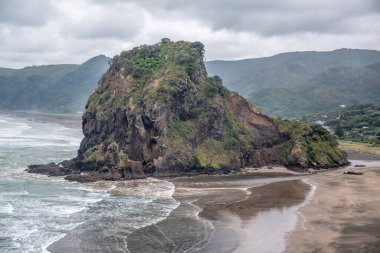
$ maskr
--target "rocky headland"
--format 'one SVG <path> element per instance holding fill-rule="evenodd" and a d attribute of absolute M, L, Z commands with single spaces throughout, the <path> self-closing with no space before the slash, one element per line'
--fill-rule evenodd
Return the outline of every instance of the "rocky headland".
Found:
<path fill-rule="evenodd" d="M 259 109 L 237 94 L 226 89 L 218 76 L 209 77 L 204 66 L 204 46 L 201 42 L 172 41 L 165 39 L 155 45 L 143 45 L 121 53 L 112 59 L 110 67 L 100 80 L 97 87 L 88 100 L 83 117 L 82 129 L 85 137 L 82 141 L 76 158 L 57 164 L 33 165 L 28 168 L 29 172 L 42 173 L 50 175 L 65 175 L 68 180 L 83 181 L 134 179 L 150 176 L 167 176 L 192 175 L 204 173 L 211 174 L 238 172 L 241 168 L 277 164 L 300 169 L 311 168 L 327 168 L 341 166 L 348 163 L 346 153 L 338 148 L 338 144 L 331 134 L 321 126 L 310 126 L 305 123 L 291 120 L 273 119 L 261 113 Z"/>

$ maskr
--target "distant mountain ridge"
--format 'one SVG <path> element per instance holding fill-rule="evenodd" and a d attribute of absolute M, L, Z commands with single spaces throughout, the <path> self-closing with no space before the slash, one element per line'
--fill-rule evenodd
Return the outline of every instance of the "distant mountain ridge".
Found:
<path fill-rule="evenodd" d="M 262 108 L 264 113 L 274 116 L 297 117 L 319 113 L 323 114 L 338 110 L 341 104 L 351 105 L 367 103 L 380 104 L 380 52 L 375 50 L 349 49 L 338 49 L 333 51 L 319 52 L 312 51 L 283 53 L 269 57 L 229 61 L 210 61 L 205 63 L 209 75 L 218 75 L 223 79 L 226 87 L 239 93 Z M 107 69 L 110 58 L 103 56 L 97 56 L 80 65 L 71 64 L 36 66 L 19 69 L 0 68 L 0 109 L 35 110 L 42 111 L 65 112 L 83 111 L 87 99 L 95 88 L 101 76 Z"/>
<path fill-rule="evenodd" d="M 92 58 L 80 65 L 70 64 L 36 66 L 32 66 L 19 69 L 0 68 L 0 109 L 19 110 L 32 110 L 58 112 L 70 112 L 83 111 L 87 100 L 101 76 L 108 68 L 108 63 L 111 58 L 101 55 Z"/>
<path fill-rule="evenodd" d="M 219 75 L 224 81 L 227 88 L 238 92 L 261 107 L 266 114 L 291 117 L 300 117 L 305 114 L 324 113 L 343 103 L 351 105 L 362 101 L 366 103 L 380 103 L 380 81 L 378 77 L 380 61 L 380 52 L 375 50 L 349 49 L 340 49 L 321 53 L 313 51 L 283 53 L 270 57 L 230 61 L 212 61 L 206 62 L 208 73 L 212 75 Z M 347 75 L 351 77 L 346 79 Z"/>

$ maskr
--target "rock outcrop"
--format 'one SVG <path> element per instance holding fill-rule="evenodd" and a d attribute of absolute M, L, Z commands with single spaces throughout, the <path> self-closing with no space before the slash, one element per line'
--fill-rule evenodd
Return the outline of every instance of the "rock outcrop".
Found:
<path fill-rule="evenodd" d="M 282 164 L 301 167 L 324 167 L 339 166 L 347 163 L 346 154 L 337 147 L 337 143 L 326 130 L 320 127 L 311 127 L 303 123 L 292 121 L 274 120 L 260 113 L 259 109 L 237 94 L 227 90 L 218 76 L 208 77 L 203 61 L 204 47 L 200 42 L 173 42 L 164 38 L 160 43 L 148 46 L 144 45 L 122 53 L 112 59 L 111 66 L 101 79 L 96 89 L 88 100 L 83 118 L 83 132 L 85 136 L 82 141 L 76 158 L 55 166 L 78 173 L 68 176 L 70 180 L 89 181 L 101 178 L 112 180 L 138 178 L 149 176 L 169 176 L 185 174 L 212 173 L 226 173 L 248 166 L 259 166 L 269 164 Z"/>

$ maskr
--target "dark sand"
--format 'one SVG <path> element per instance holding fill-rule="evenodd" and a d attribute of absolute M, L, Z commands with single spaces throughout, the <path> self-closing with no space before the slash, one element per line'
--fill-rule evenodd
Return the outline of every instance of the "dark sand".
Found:
<path fill-rule="evenodd" d="M 310 177 L 310 182 L 317 186 L 313 199 L 299 210 L 299 219 L 296 229 L 288 235 L 287 252 L 319 252 L 376 253 L 380 251 L 380 158 L 376 151 L 367 152 L 360 149 L 346 149 L 350 159 L 359 160 L 364 160 L 360 163 L 368 166 L 363 168 L 353 167 L 349 167 L 342 170 L 338 170 L 319 174 Z M 362 175 L 356 175 L 342 174 L 347 171 L 351 171 L 363 173 Z"/>
<path fill-rule="evenodd" d="M 211 221 L 214 229 L 213 233 L 207 244 L 198 252 L 260 252 L 258 243 L 258 239 L 252 238 L 255 233 L 262 233 L 261 230 L 266 228 L 259 224 L 255 224 L 255 216 L 264 214 L 268 211 L 273 209 L 280 210 L 302 203 L 310 189 L 310 185 L 303 182 L 299 176 L 293 176 L 294 173 L 285 169 L 280 169 L 284 172 L 281 177 L 271 178 L 273 172 L 268 172 L 269 177 L 263 178 L 262 171 L 256 174 L 216 177 L 197 177 L 189 179 L 183 178 L 173 179 L 177 189 L 174 197 L 181 201 L 188 199 L 195 199 L 194 204 L 202 208 L 202 210 L 199 214 L 200 218 Z M 284 250 L 279 243 L 276 247 L 276 252 Z M 283 237 L 286 234 L 280 234 L 274 238 Z M 276 221 L 274 221 L 267 226 L 275 225 Z M 273 242 L 268 241 L 263 243 L 271 244 Z M 268 239 L 273 238 L 273 236 L 268 236 Z"/>
<path fill-rule="evenodd" d="M 180 200 L 186 198 L 197 199 L 194 203 L 204 209 L 198 214 L 203 218 L 211 221 L 215 230 L 212 236 L 201 252 L 257 252 L 253 230 L 262 230 L 264 234 L 265 226 L 250 225 L 252 221 L 265 213 L 296 205 L 302 202 L 309 191 L 310 186 L 304 183 L 303 178 L 316 187 L 310 200 L 304 205 L 291 210 L 298 213 L 298 219 L 296 227 L 286 235 L 286 249 L 279 247 L 277 252 L 380 252 L 380 154 L 376 151 L 371 151 L 359 149 L 346 149 L 350 159 L 363 161 L 355 161 L 367 166 L 363 168 L 351 166 L 339 169 L 321 171 L 314 175 L 289 175 L 293 172 L 282 169 L 283 178 L 276 178 L 258 179 L 263 173 L 268 172 L 267 176 L 278 176 L 276 171 L 257 169 L 248 169 L 253 174 L 235 176 L 195 178 L 185 179 L 181 178 L 173 180 L 176 185 L 175 197 Z M 354 175 L 342 174 L 348 171 L 362 172 L 364 175 Z M 278 243 L 268 240 L 263 243 Z"/>
<path fill-rule="evenodd" d="M 177 186 L 174 196 L 181 204 L 177 209 L 173 210 L 169 217 L 153 225 L 139 229 L 128 236 L 127 241 L 128 249 L 132 252 L 200 252 L 204 253 L 229 252 L 262 252 L 260 251 L 251 251 L 252 247 L 258 250 L 257 240 L 252 239 L 252 231 L 262 234 L 261 229 L 267 229 L 266 224 L 254 224 L 255 217 L 273 209 L 282 210 L 301 203 L 311 187 L 304 183 L 299 176 L 295 176 L 294 173 L 283 168 L 270 169 L 266 175 L 267 169 L 263 168 L 257 173 L 242 175 L 208 176 L 201 176 L 177 178 L 170 180 Z M 285 250 L 285 233 L 281 233 L 273 237 L 267 238 L 283 238 L 283 244 L 275 245 L 275 249 Z M 272 225 L 276 226 L 278 221 L 272 221 Z"/>
<path fill-rule="evenodd" d="M 128 236 L 128 246 L 131 252 L 182 252 L 190 249 L 194 252 L 253 252 L 257 245 L 252 231 L 257 230 L 268 235 L 267 243 L 277 244 L 272 239 L 271 234 L 275 233 L 276 227 L 271 231 L 266 227 L 274 224 L 265 223 L 260 226 L 251 222 L 273 210 L 282 210 L 301 203 L 309 191 L 310 186 L 301 181 L 306 178 L 316 187 L 313 197 L 308 203 L 294 210 L 299 212 L 297 225 L 295 229 L 287 235 L 286 252 L 380 252 L 380 165 L 368 169 L 368 162 L 366 168 L 352 167 L 324 172 L 314 175 L 298 174 L 280 167 L 270 168 L 246 169 L 246 175 L 206 176 L 187 178 L 178 178 L 171 181 L 177 186 L 174 197 L 182 203 L 168 218 L 156 224 L 137 231 Z M 80 114 L 63 115 L 27 112 L 12 112 L 8 114 L 45 122 L 49 122 L 77 128 L 81 121 Z M 354 145 L 342 146 L 352 160 L 380 161 L 380 151 L 358 148 Z M 347 171 L 363 172 L 363 175 L 347 175 L 342 172 Z M 274 221 L 270 223 L 278 222 L 278 226 L 287 221 Z M 199 245 L 190 246 L 195 241 L 199 241 Z M 275 252 L 284 251 L 280 246 Z M 184 238 L 188 238 L 188 243 L 184 242 Z M 0 113 L 7 114 L 7 110 Z"/>
<path fill-rule="evenodd" d="M 363 175 L 350 175 L 344 174 L 340 171 L 313 176 L 310 181 L 317 186 L 314 197 L 311 202 L 300 209 L 301 217 L 295 230 L 289 235 L 288 248 L 288 252 L 379 252 L 380 244 L 380 168 L 355 168 L 355 171 L 363 172 Z"/>
<path fill-rule="evenodd" d="M 292 180 L 288 181 L 282 181 L 268 184 L 256 187 L 248 188 L 246 194 L 236 194 L 232 191 L 229 192 L 225 190 L 219 192 L 202 198 L 194 203 L 204 208 L 199 214 L 200 216 L 209 220 L 216 220 L 222 216 L 221 214 L 230 213 L 236 215 L 244 221 L 254 217 L 257 213 L 269 210 L 273 208 L 283 208 L 292 206 L 302 202 L 304 199 L 306 194 L 309 190 L 310 186 L 299 180 Z"/>

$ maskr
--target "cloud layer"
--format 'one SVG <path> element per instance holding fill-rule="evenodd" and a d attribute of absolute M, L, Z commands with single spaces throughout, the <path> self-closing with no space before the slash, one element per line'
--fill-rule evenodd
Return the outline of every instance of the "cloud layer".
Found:
<path fill-rule="evenodd" d="M 28 65 L 63 63 L 80 63 L 95 55 L 104 54 L 111 56 L 137 45 L 147 43 L 155 43 L 165 36 L 174 40 L 201 41 L 206 45 L 206 59 L 235 59 L 268 56 L 278 53 L 289 51 L 318 50 L 330 50 L 338 48 L 357 48 L 380 49 L 380 3 L 376 0 L 315 0 L 311 1 L 297 0 L 285 0 L 281 1 L 271 0 L 217 0 L 158 0 L 38 0 L 0 0 L 0 67 L 22 67 Z"/>

